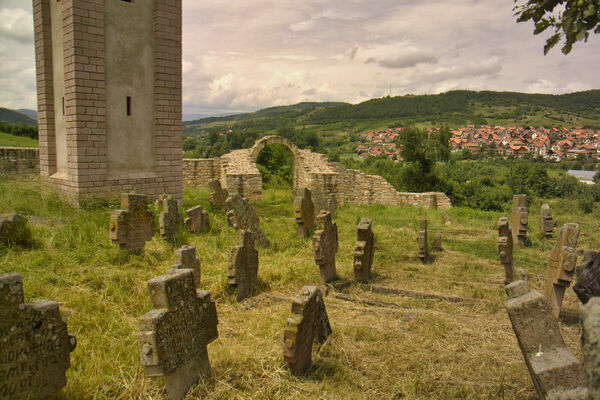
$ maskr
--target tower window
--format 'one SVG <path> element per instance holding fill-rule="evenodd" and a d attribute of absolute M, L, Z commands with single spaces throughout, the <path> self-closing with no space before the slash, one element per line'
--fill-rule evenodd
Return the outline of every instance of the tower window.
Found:
<path fill-rule="evenodd" d="M 62 97 L 62 114 L 64 117 L 65 113 L 65 99 L 66 98 Z"/>
<path fill-rule="evenodd" d="M 127 96 L 126 101 L 126 115 L 129 116 L 131 115 L 131 96 Z"/>

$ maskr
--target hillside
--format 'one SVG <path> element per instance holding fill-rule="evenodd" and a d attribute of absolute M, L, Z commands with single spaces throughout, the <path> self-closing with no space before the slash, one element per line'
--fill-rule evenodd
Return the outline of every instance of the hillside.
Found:
<path fill-rule="evenodd" d="M 12 124 L 25 124 L 33 126 L 37 126 L 37 120 L 34 119 L 20 112 L 0 107 L 0 121 Z"/>
<path fill-rule="evenodd" d="M 26 109 L 18 109 L 16 111 L 29 117 L 37 121 L 38 115 L 37 111 L 36 110 Z"/>
<path fill-rule="evenodd" d="M 0 133 L 0 146 L 17 147 L 38 147 L 38 141 L 34 139 L 28 138 L 30 137 L 17 136 L 1 132 Z"/>

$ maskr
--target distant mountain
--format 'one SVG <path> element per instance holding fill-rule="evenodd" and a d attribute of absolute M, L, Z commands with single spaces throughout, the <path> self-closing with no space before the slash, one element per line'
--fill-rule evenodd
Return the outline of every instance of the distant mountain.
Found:
<path fill-rule="evenodd" d="M 37 111 L 36 110 L 26 109 L 19 109 L 15 111 L 25 115 L 37 121 L 38 115 Z"/>
<path fill-rule="evenodd" d="M 184 113 L 182 119 L 184 122 L 189 121 L 199 120 L 199 119 L 215 117 L 224 117 L 236 115 L 240 114 L 244 114 L 244 112 L 227 112 L 227 113 L 205 114 L 198 114 Z"/>
<path fill-rule="evenodd" d="M 34 119 L 20 112 L 4 108 L 0 108 L 0 121 L 12 124 L 25 124 L 33 126 L 37 126 L 37 119 Z"/>

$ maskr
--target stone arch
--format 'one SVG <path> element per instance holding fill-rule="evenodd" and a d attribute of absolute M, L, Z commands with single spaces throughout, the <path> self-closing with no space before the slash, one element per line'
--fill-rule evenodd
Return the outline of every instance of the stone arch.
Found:
<path fill-rule="evenodd" d="M 299 179 L 299 173 L 301 166 L 301 160 L 300 151 L 296 145 L 289 139 L 279 136 L 272 135 L 264 137 L 258 140 L 251 149 L 250 154 L 250 159 L 253 164 L 255 164 L 261 151 L 267 146 L 273 144 L 280 144 L 289 149 L 292 155 L 293 161 L 293 175 L 292 173 L 293 188 L 297 188 L 300 184 Z"/>

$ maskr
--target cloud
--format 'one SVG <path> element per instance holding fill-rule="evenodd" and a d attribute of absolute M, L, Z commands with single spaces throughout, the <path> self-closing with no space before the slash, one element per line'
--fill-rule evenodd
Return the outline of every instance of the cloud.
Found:
<path fill-rule="evenodd" d="M 27 45 L 33 43 L 33 33 L 32 14 L 21 8 L 0 8 L 0 37 L 5 39 L 17 41 Z"/>
<path fill-rule="evenodd" d="M 366 63 L 375 62 L 379 65 L 385 68 L 396 69 L 402 69 L 416 66 L 416 65 L 425 63 L 434 64 L 438 62 L 438 58 L 434 55 L 430 53 L 418 51 L 415 51 L 410 53 L 394 56 L 388 56 L 382 59 L 378 60 L 371 58 Z"/>

